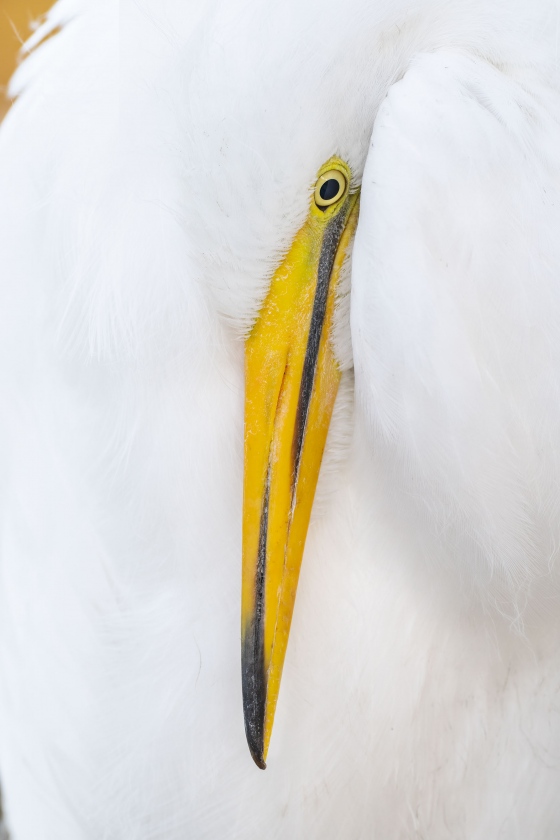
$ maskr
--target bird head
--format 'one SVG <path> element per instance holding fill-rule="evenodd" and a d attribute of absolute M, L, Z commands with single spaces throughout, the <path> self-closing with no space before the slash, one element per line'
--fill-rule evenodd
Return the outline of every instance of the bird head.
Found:
<path fill-rule="evenodd" d="M 201 28 L 191 53 L 185 124 L 188 153 L 185 178 L 193 262 L 214 306 L 245 344 L 245 412 L 242 605 L 241 615 L 243 702 L 248 743 L 256 764 L 265 767 L 308 527 L 340 377 L 356 363 L 348 307 L 353 236 L 360 223 L 360 193 L 363 176 L 376 152 L 371 132 L 381 103 L 392 85 L 404 76 L 416 55 L 450 47 L 496 55 L 493 13 L 475 15 L 473 4 L 409 3 L 374 4 L 355 1 L 342 14 L 339 5 L 307 3 L 217 5 L 213 19 Z M 479 403 L 473 425 L 488 475 L 513 475 L 496 410 L 500 397 L 489 393 L 473 366 L 470 348 L 443 352 L 418 375 L 422 396 L 402 407 L 402 440 L 409 450 L 403 484 L 416 472 L 424 479 L 435 464 L 432 508 L 455 520 L 455 538 L 475 557 L 479 545 L 495 541 L 488 503 L 490 494 L 471 468 L 468 446 L 456 459 L 459 424 L 472 403 Z M 447 331 L 442 343 L 455 341 L 454 309 L 434 306 L 427 316 L 434 336 Z M 414 294 L 394 305 L 398 316 L 392 336 L 404 335 L 405 315 Z M 468 383 L 460 395 L 438 400 L 443 382 Z M 429 405 L 433 418 L 442 407 L 446 423 L 420 421 L 412 415 Z M 513 492 L 503 519 L 519 522 L 521 505 Z M 505 62 L 516 41 L 501 30 L 499 59 Z M 487 550 L 488 556 L 507 555 L 513 540 Z M 460 360 L 450 376 L 442 369 L 448 358 Z M 481 367 L 502 363 L 489 352 Z M 392 408 L 402 398 L 389 393 L 385 402 Z M 417 441 L 419 430 L 428 428 L 430 441 Z M 417 452 L 431 452 L 429 465 L 418 457 Z M 463 495 L 457 503 L 452 494 L 459 486 Z M 445 478 L 451 467 L 456 468 L 452 481 Z M 444 423 L 451 431 L 442 443 Z M 505 536 L 514 526 L 497 529 Z"/>
<path fill-rule="evenodd" d="M 347 303 L 351 249 L 359 213 L 360 181 L 368 151 L 374 115 L 385 84 L 376 84 L 375 74 L 380 62 L 370 50 L 371 29 L 356 43 L 356 21 L 339 20 L 333 9 L 317 19 L 315 7 L 257 8 L 229 14 L 223 9 L 213 24 L 211 42 L 202 41 L 192 61 L 198 67 L 190 94 L 191 125 L 204 126 L 205 137 L 192 137 L 193 153 L 189 161 L 189 194 L 194 197 L 197 258 L 214 303 L 245 343 L 245 466 L 243 504 L 242 614 L 241 619 L 243 700 L 247 741 L 256 764 L 264 768 L 271 734 L 309 522 L 333 408 L 342 372 L 352 367 L 351 337 Z M 386 76 L 397 76 L 399 61 L 394 60 Z"/>

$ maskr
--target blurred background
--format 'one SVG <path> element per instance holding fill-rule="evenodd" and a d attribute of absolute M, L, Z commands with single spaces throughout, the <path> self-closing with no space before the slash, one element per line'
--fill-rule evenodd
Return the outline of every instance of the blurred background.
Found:
<path fill-rule="evenodd" d="M 6 88 L 9 80 L 18 63 L 18 55 L 21 45 L 31 32 L 31 24 L 47 11 L 54 4 L 54 0 L 0 0 L 0 122 L 8 109 L 10 104 L 6 97 Z M 0 840 L 9 840 L 8 836 L 2 821 L 1 791 L 0 793 Z"/>
<path fill-rule="evenodd" d="M 0 0 L 0 120 L 3 117 L 9 106 L 6 96 L 6 87 L 10 77 L 17 65 L 18 55 L 22 42 L 26 40 L 31 31 L 31 23 L 41 16 L 54 4 L 54 0 Z"/>

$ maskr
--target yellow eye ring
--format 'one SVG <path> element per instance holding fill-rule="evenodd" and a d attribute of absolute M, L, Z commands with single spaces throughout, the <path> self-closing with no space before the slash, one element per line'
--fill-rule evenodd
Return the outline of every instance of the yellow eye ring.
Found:
<path fill-rule="evenodd" d="M 347 179 L 341 171 L 333 169 L 324 173 L 319 177 L 315 188 L 314 197 L 315 203 L 319 208 L 323 209 L 339 201 L 346 192 L 347 184 Z"/>

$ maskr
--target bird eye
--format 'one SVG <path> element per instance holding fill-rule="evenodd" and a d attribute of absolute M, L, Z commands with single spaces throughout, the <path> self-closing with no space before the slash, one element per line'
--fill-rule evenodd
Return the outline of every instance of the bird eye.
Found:
<path fill-rule="evenodd" d="M 347 181 L 343 173 L 338 170 L 333 169 L 322 174 L 319 178 L 316 185 L 314 196 L 315 202 L 318 207 L 323 209 L 337 202 L 345 193 L 347 185 Z"/>

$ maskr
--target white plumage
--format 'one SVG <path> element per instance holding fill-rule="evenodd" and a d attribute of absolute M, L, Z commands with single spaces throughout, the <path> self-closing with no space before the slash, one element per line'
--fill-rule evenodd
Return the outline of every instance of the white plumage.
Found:
<path fill-rule="evenodd" d="M 11 89 L 18 98 L 0 132 L 1 348 L 0 770 L 12 840 L 410 840 L 555 840 L 560 834 L 560 444 L 560 7 L 557 0 L 285 1 L 274 5 L 258 0 L 98 2 L 60 0 L 33 38 Z M 358 229 L 337 316 L 335 343 L 344 378 L 333 420 L 307 545 L 267 772 L 254 768 L 244 740 L 239 667 L 239 624 L 243 426 L 243 338 L 260 309 L 272 273 L 305 218 L 317 170 L 334 153 L 348 162 L 362 189 Z"/>

